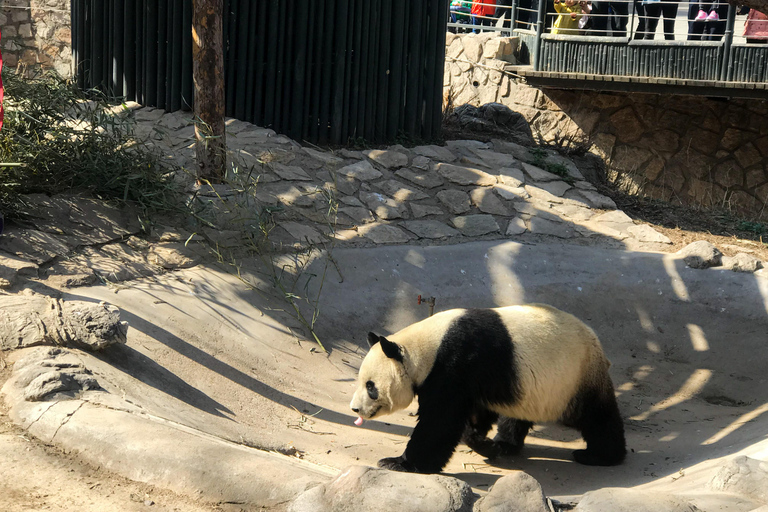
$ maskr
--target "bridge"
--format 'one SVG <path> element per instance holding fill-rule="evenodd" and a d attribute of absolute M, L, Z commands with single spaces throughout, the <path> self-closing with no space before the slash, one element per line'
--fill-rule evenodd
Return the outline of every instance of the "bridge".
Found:
<path fill-rule="evenodd" d="M 664 39 L 652 39 L 654 33 L 644 33 L 644 24 L 651 19 L 652 30 L 661 29 L 659 18 L 643 17 L 643 1 L 619 0 L 609 3 L 620 7 L 615 11 L 627 13 L 617 23 L 617 12 L 589 14 L 592 19 L 607 18 L 587 29 L 574 34 L 552 33 L 553 20 L 558 16 L 552 10 L 552 2 L 540 1 L 536 9 L 530 8 L 531 0 L 515 0 L 501 19 L 493 18 L 488 26 L 476 27 L 485 30 L 494 30 L 519 37 L 519 65 L 509 66 L 507 70 L 524 77 L 530 85 L 594 90 L 696 95 L 741 98 L 768 98 L 768 44 L 759 44 L 767 41 L 745 39 L 740 29 L 746 18 L 734 6 L 722 3 L 717 21 L 695 21 L 696 12 L 689 11 L 688 3 L 682 3 L 683 9 L 678 9 L 678 2 L 664 0 L 655 4 L 675 5 L 672 20 L 664 19 Z M 449 23 L 449 30 L 465 31 L 469 26 L 459 23 Z"/>

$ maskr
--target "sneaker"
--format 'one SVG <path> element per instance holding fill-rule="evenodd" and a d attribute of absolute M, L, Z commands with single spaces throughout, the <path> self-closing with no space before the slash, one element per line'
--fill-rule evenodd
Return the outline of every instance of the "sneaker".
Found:
<path fill-rule="evenodd" d="M 703 21 L 707 19 L 707 13 L 702 10 L 699 10 L 699 11 L 696 17 L 695 16 L 695 21 Z"/>
<path fill-rule="evenodd" d="M 715 11 L 713 11 L 709 13 L 710 14 L 706 17 L 706 21 L 719 21 L 719 16 L 717 12 Z"/>

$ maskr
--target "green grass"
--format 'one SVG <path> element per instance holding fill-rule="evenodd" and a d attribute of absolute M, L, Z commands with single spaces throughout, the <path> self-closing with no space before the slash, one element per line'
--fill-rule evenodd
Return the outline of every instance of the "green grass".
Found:
<path fill-rule="evenodd" d="M 160 158 L 134 136 L 134 123 L 124 105 L 112 101 L 96 91 L 81 92 L 70 82 L 53 73 L 47 73 L 31 78 L 25 78 L 9 71 L 3 73 L 6 94 L 5 103 L 6 116 L 0 135 L 0 208 L 10 218 L 24 215 L 23 194 L 38 193 L 53 194 L 74 190 L 102 198 L 134 202 L 146 208 L 161 210 L 171 208 L 178 202 L 169 169 L 160 165 Z"/>

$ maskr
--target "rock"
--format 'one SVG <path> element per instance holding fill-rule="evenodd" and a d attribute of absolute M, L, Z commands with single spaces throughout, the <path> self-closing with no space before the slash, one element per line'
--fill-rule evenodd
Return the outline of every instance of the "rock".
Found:
<path fill-rule="evenodd" d="M 467 216 L 456 217 L 451 220 L 453 224 L 464 236 L 479 236 L 494 232 L 500 231 L 499 227 L 492 215 L 465 215 Z"/>
<path fill-rule="evenodd" d="M 494 139 L 492 142 L 494 150 L 498 152 L 507 153 L 513 155 L 518 160 L 525 162 L 529 162 L 533 160 L 533 155 L 529 148 L 517 143 L 503 140 Z"/>
<path fill-rule="evenodd" d="M 709 488 L 716 491 L 722 491 L 735 494 L 745 495 L 764 503 L 768 503 L 768 462 L 758 460 L 745 456 L 739 456 L 725 463 L 708 484 Z"/>
<path fill-rule="evenodd" d="M 284 165 L 279 163 L 273 163 L 272 166 L 274 172 L 284 180 L 295 181 L 309 181 L 312 179 L 301 167 Z"/>
<path fill-rule="evenodd" d="M 381 189 L 384 193 L 398 201 L 408 201 L 424 199 L 428 197 L 427 195 L 396 180 L 389 180 L 375 184 L 377 187 Z"/>
<path fill-rule="evenodd" d="M 400 177 L 425 188 L 429 188 L 429 189 L 441 186 L 445 183 L 441 177 L 434 173 L 426 172 L 417 173 L 409 169 L 399 169 L 395 174 Z"/>
<path fill-rule="evenodd" d="M 652 243 L 672 244 L 672 241 L 667 236 L 660 233 L 650 226 L 646 224 L 633 225 L 627 228 L 627 232 L 631 234 L 636 239 L 641 242 Z"/>
<path fill-rule="evenodd" d="M 116 343 L 126 343 L 127 323 L 120 321 L 119 309 L 113 306 L 80 301 L 65 301 L 41 295 L 0 295 L 0 349 L 5 350 L 41 345 L 71 346 L 88 350 L 102 350 Z"/>
<path fill-rule="evenodd" d="M 281 203 L 291 206 L 298 206 L 302 207 L 314 205 L 314 200 L 312 196 L 302 191 L 292 184 L 287 182 L 283 183 L 270 183 L 263 186 L 256 194 L 257 199 L 269 205 L 274 205 L 278 203 L 273 200 L 268 199 L 271 197 Z"/>
<path fill-rule="evenodd" d="M 333 481 L 321 484 L 301 494 L 288 507 L 288 512 L 378 512 L 384 510 L 403 512 L 470 512 L 475 498 L 469 485 L 455 478 L 439 475 L 427 475 L 395 472 L 359 466 L 353 466 L 346 469 Z"/>
<path fill-rule="evenodd" d="M 521 187 L 525 182 L 525 177 L 521 169 L 508 167 L 504 167 L 499 169 L 499 183 L 512 187 Z"/>
<path fill-rule="evenodd" d="M 292 237 L 301 243 L 316 244 L 322 243 L 325 239 L 320 233 L 313 228 L 309 226 L 295 222 L 281 222 L 280 226 L 286 230 Z"/>
<path fill-rule="evenodd" d="M 147 256 L 147 260 L 151 263 L 167 270 L 190 268 L 198 264 L 200 260 L 200 256 L 194 252 L 191 246 L 183 243 L 163 243 L 153 246 L 150 250 Z"/>
<path fill-rule="evenodd" d="M 447 118 L 445 122 L 448 127 L 465 131 L 471 131 L 512 138 L 516 143 L 533 146 L 534 142 L 530 126 L 523 115 L 513 111 L 504 105 L 492 102 L 476 107 L 468 103 L 457 107 Z"/>
<path fill-rule="evenodd" d="M 591 190 L 579 189 L 578 192 L 587 202 L 593 208 L 601 209 L 616 210 L 617 207 L 614 201 L 608 197 Z"/>
<path fill-rule="evenodd" d="M 495 185 L 497 181 L 496 177 L 478 169 L 453 165 L 444 163 L 439 163 L 434 165 L 434 170 L 438 172 L 441 176 L 458 185 L 467 185 L 488 186 Z"/>
<path fill-rule="evenodd" d="M 18 256 L 20 258 L 29 260 L 39 265 L 46 263 L 58 256 L 66 256 L 74 247 L 62 236 L 58 236 L 40 231 L 29 229 L 20 229 L 11 231 L 7 230 L 0 239 L 0 250 L 6 253 Z"/>
<path fill-rule="evenodd" d="M 707 241 L 699 240 L 688 245 L 676 253 L 677 257 L 682 258 L 687 266 L 697 269 L 703 269 L 715 266 L 720 266 L 722 262 L 722 253 L 714 245 Z"/>
<path fill-rule="evenodd" d="M 520 164 L 513 156 L 505 153 L 501 153 L 490 150 L 483 150 L 481 149 L 474 152 L 491 168 L 498 168 L 519 166 Z"/>
<path fill-rule="evenodd" d="M 579 235 L 572 224 L 565 222 L 551 220 L 536 216 L 534 216 L 529 221 L 529 229 L 531 233 L 555 236 L 564 239 L 578 237 Z"/>
<path fill-rule="evenodd" d="M 339 208 L 339 212 L 349 216 L 351 218 L 358 224 L 362 224 L 374 222 L 376 220 L 372 213 L 367 208 L 363 207 L 343 207 Z"/>
<path fill-rule="evenodd" d="M 369 209 L 375 213 L 379 217 L 385 220 L 403 218 L 407 218 L 407 208 L 405 204 L 385 196 L 379 193 L 365 192 L 360 192 L 360 200 L 367 205 Z"/>
<path fill-rule="evenodd" d="M 750 254 L 744 253 L 737 253 L 734 257 L 722 256 L 722 265 L 724 268 L 738 272 L 744 272 L 753 273 L 762 268 L 764 268 L 762 262 Z"/>
<path fill-rule="evenodd" d="M 474 509 L 475 512 L 550 512 L 541 487 L 537 480 L 522 471 L 516 471 L 501 478 L 496 482 L 486 495 L 477 502 Z"/>
<path fill-rule="evenodd" d="M 65 369 L 59 369 L 48 371 L 39 375 L 28 384 L 24 392 L 24 400 L 33 402 L 56 398 L 63 394 L 73 397 L 85 390 L 90 390 L 101 389 L 96 379 L 92 377 L 88 371 L 84 368 L 65 367 Z"/>
<path fill-rule="evenodd" d="M 413 153 L 435 160 L 443 162 L 454 162 L 457 158 L 448 148 L 434 145 L 429 145 L 427 146 L 419 146 L 412 148 Z"/>
<path fill-rule="evenodd" d="M 540 182 L 555 181 L 563 179 L 557 175 L 544 170 L 539 167 L 526 163 L 522 163 L 523 170 L 530 176 L 532 180 Z"/>
<path fill-rule="evenodd" d="M 411 210 L 414 218 L 420 218 L 431 215 L 441 215 L 445 212 L 442 209 L 436 206 L 415 204 L 411 204 Z"/>
<path fill-rule="evenodd" d="M 538 186 L 539 188 L 548 192 L 558 197 L 563 197 L 566 191 L 572 188 L 570 185 L 563 181 L 548 181 L 550 182 L 539 183 Z"/>
<path fill-rule="evenodd" d="M 38 269 L 38 265 L 25 259 L 9 255 L 4 255 L 0 254 L 0 280 L 8 283 L 7 287 L 11 287 L 18 282 L 20 278 L 37 276 Z"/>
<path fill-rule="evenodd" d="M 681 497 L 663 493 L 620 488 L 605 488 L 589 492 L 585 494 L 574 510 L 579 512 L 699 512 L 698 508 Z"/>
<path fill-rule="evenodd" d="M 413 221 L 407 221 L 402 223 L 402 226 L 421 238 L 435 239 L 458 235 L 459 232 L 442 222 L 434 220 L 417 220 Z"/>
<path fill-rule="evenodd" d="M 477 207 L 481 212 L 503 216 L 507 216 L 511 213 L 501 201 L 493 192 L 493 190 L 489 188 L 476 188 L 470 191 L 470 197 L 473 205 Z"/>
<path fill-rule="evenodd" d="M 382 173 L 374 168 L 368 160 L 360 160 L 362 161 L 343 167 L 337 171 L 338 174 L 357 179 L 361 181 L 370 181 L 381 177 Z"/>
<path fill-rule="evenodd" d="M 505 235 L 511 236 L 518 235 L 524 233 L 527 229 L 525 222 L 522 218 L 516 217 L 511 219 L 507 227 Z"/>
<path fill-rule="evenodd" d="M 388 169 L 399 168 L 408 165 L 408 156 L 405 154 L 395 150 L 368 150 L 362 152 L 366 157 Z"/>
<path fill-rule="evenodd" d="M 365 226 L 362 226 L 358 229 L 360 234 L 378 244 L 395 243 L 402 243 L 407 242 L 410 238 L 407 234 L 397 227 L 385 224 L 380 224 L 369 224 Z"/>
<path fill-rule="evenodd" d="M 436 196 L 440 202 L 444 204 L 451 214 L 460 214 L 469 211 L 471 206 L 469 195 L 460 190 L 453 189 L 449 189 L 438 192 Z"/>
<path fill-rule="evenodd" d="M 334 166 L 342 163 L 343 159 L 328 153 L 305 147 L 301 149 L 306 153 L 306 154 L 315 159 L 327 164 Z"/>
<path fill-rule="evenodd" d="M 522 187 L 514 187 L 502 184 L 494 186 L 494 189 L 501 198 L 511 201 L 518 201 L 529 198 L 530 194 Z"/>

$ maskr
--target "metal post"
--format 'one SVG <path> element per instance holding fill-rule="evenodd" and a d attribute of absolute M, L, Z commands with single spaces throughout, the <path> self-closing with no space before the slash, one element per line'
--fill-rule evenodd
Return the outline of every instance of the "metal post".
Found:
<path fill-rule="evenodd" d="M 731 60 L 731 49 L 733 37 L 736 12 L 736 8 L 734 4 L 729 4 L 723 44 L 722 48 L 723 52 L 720 73 L 720 81 L 728 81 L 732 74 L 733 64 Z"/>
<path fill-rule="evenodd" d="M 536 29 L 536 37 L 534 61 L 534 71 L 540 71 L 541 55 L 541 40 L 544 28 L 546 12 L 547 0 L 539 0 Z"/>

